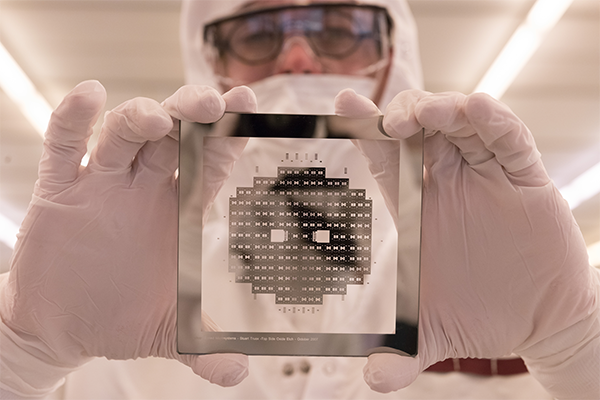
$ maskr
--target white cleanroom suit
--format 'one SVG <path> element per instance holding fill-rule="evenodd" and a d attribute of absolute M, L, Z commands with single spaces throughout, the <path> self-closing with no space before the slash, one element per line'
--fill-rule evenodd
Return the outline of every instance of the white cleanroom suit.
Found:
<path fill-rule="evenodd" d="M 598 272 L 589 266 L 585 246 L 568 207 L 546 175 L 530 131 L 508 108 L 484 95 L 432 94 L 421 91 L 414 27 L 404 1 L 382 1 L 395 21 L 393 62 L 378 106 L 384 113 L 383 126 L 389 135 L 402 140 L 425 128 L 425 169 L 419 351 L 415 359 L 380 353 L 365 359 L 246 358 L 238 354 L 195 357 L 175 353 L 177 197 L 175 176 L 177 147 L 172 119 L 209 123 L 218 120 L 226 110 L 256 111 L 245 89 L 225 94 L 203 60 L 200 22 L 223 16 L 234 3 L 202 0 L 185 4 L 182 31 L 189 83 L 215 87 L 186 86 L 161 104 L 149 99 L 134 99 L 109 112 L 88 167 L 79 167 L 91 128 L 105 104 L 106 94 L 99 82 L 88 81 L 77 86 L 57 108 L 49 125 L 33 200 L 20 231 L 10 271 L 0 277 L 0 369 L 0 396 L 43 396 L 54 389 L 57 398 L 403 398 L 439 398 L 463 381 L 469 381 L 469 394 L 476 397 L 501 397 L 514 381 L 511 395 L 524 397 L 599 398 L 600 356 L 600 286 Z M 532 374 L 484 379 L 454 374 L 417 374 L 435 362 L 454 357 L 496 358 L 514 353 L 522 356 Z M 337 110 L 368 110 L 360 98 L 347 96 Z M 381 168 L 376 178 L 385 182 L 387 170 Z M 215 165 L 217 172 L 229 162 L 225 158 Z M 257 88 L 259 107 L 263 92 Z M 458 388 L 455 397 L 465 398 Z"/>

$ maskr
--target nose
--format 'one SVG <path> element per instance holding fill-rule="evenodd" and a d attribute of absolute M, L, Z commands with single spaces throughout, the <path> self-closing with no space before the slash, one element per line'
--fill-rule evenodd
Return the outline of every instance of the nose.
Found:
<path fill-rule="evenodd" d="M 305 37 L 294 36 L 287 39 L 278 57 L 276 67 L 276 73 L 279 74 L 285 73 L 290 74 L 301 74 L 322 73 L 323 69 L 321 64 L 308 43 Z"/>

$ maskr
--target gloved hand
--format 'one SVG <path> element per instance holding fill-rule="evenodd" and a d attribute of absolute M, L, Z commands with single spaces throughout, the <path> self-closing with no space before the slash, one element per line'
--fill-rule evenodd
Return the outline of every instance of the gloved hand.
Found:
<path fill-rule="evenodd" d="M 109 359 L 130 359 L 153 356 L 177 359 L 191 367 L 197 375 L 223 386 L 235 385 L 247 376 L 247 357 L 240 354 L 219 354 L 204 356 L 179 355 L 176 350 L 177 214 L 177 185 L 175 174 L 178 163 L 178 133 L 174 118 L 207 123 L 219 119 L 227 108 L 237 111 L 253 112 L 257 106 L 254 96 L 247 88 L 238 88 L 222 96 L 213 89 L 196 86 L 183 87 L 161 105 L 150 99 L 138 98 L 128 101 L 106 114 L 99 140 L 86 167 L 80 166 L 92 128 L 106 100 L 105 89 L 97 81 L 88 81 L 80 84 L 68 94 L 51 117 L 32 201 L 19 233 L 10 272 L 0 277 L 1 390 L 24 396 L 42 396 L 58 386 L 64 376 L 93 357 L 105 357 Z M 229 160 L 224 159 L 222 165 L 225 175 Z"/>
<path fill-rule="evenodd" d="M 391 137 L 406 138 L 425 129 L 424 157 L 425 169 L 423 201 L 419 338 L 419 354 L 415 359 L 391 354 L 372 354 L 364 370 L 365 380 L 375 391 L 386 392 L 397 390 L 410 384 L 420 372 L 436 362 L 449 358 L 492 358 L 516 353 L 523 357 L 531 373 L 557 398 L 600 398 L 600 280 L 598 271 L 590 266 L 584 242 L 567 204 L 549 179 L 529 130 L 506 106 L 483 94 L 464 95 L 456 93 L 432 94 L 417 90 L 401 92 L 386 109 L 382 126 Z M 338 114 L 357 117 L 377 115 L 371 101 L 345 91 L 336 98 Z M 385 182 L 385 172 L 379 168 L 378 182 Z"/>

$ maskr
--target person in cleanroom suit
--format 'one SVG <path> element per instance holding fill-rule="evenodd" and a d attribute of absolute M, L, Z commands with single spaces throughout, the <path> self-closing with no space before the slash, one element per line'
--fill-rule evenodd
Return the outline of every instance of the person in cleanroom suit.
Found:
<path fill-rule="evenodd" d="M 414 26 L 404 1 L 358 2 L 385 6 L 393 24 L 389 52 L 336 55 L 344 59 L 341 63 L 309 39 L 311 24 L 282 24 L 278 28 L 305 29 L 287 39 L 267 68 L 228 43 L 214 42 L 222 53 L 211 53 L 202 39 L 203 24 L 220 23 L 227 32 L 227 16 L 259 15 L 261 8 L 276 3 L 205 1 L 184 3 L 182 40 L 189 83 L 163 102 L 139 98 L 124 103 L 106 114 L 99 141 L 86 168 L 80 165 L 92 127 L 104 105 L 107 94 L 97 81 L 84 81 L 69 93 L 53 114 L 49 124 L 31 205 L 20 229 L 10 271 L 0 277 L 0 395 L 3 399 L 53 396 L 59 398 L 298 398 L 441 397 L 440 393 L 420 394 L 411 389 L 426 386 L 446 392 L 461 379 L 453 375 L 419 374 L 434 363 L 450 358 L 498 358 L 512 354 L 522 357 L 531 373 L 518 381 L 518 391 L 529 390 L 532 376 L 550 396 L 558 398 L 600 398 L 600 276 L 589 264 L 584 242 L 565 201 L 548 178 L 530 132 L 507 107 L 483 94 L 428 93 L 421 90 Z M 375 353 L 366 359 L 298 359 L 249 357 L 239 354 L 181 355 L 176 352 L 177 136 L 173 119 L 205 123 L 215 122 L 227 111 L 252 112 L 269 103 L 269 76 L 283 74 L 327 74 L 334 86 L 335 76 L 359 76 L 356 92 L 346 91 L 335 99 L 335 113 L 357 117 L 375 116 L 383 110 L 383 127 L 390 136 L 404 140 L 425 129 L 422 260 L 419 321 L 419 355 L 414 358 Z M 223 151 L 210 164 L 213 181 L 205 185 L 209 201 L 228 174 L 235 158 Z M 371 162 L 372 175 L 385 187 L 390 175 L 384 163 Z M 303 92 L 320 99 L 328 95 L 330 85 L 322 83 Z M 470 380 L 478 397 L 491 397 L 480 382 Z M 300 88 L 278 76 L 277 87 Z M 509 385 L 495 376 L 489 384 Z M 255 94 L 239 84 L 254 86 Z M 312 85 L 320 80 L 304 77 Z"/>

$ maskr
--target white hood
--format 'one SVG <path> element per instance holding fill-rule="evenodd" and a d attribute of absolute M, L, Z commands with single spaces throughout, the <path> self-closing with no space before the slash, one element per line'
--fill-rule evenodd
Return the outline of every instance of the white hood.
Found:
<path fill-rule="evenodd" d="M 221 89 L 211 66 L 205 58 L 203 50 L 203 28 L 205 24 L 233 13 L 250 0 L 184 0 L 182 5 L 181 24 L 181 40 L 186 82 L 190 84 L 201 84 Z M 383 111 L 396 94 L 407 89 L 423 87 L 416 26 L 413 17 L 405 0 L 362 0 L 357 3 L 377 5 L 386 8 L 394 22 L 394 35 L 393 39 L 394 47 L 391 69 L 382 98 L 378 105 Z"/>

